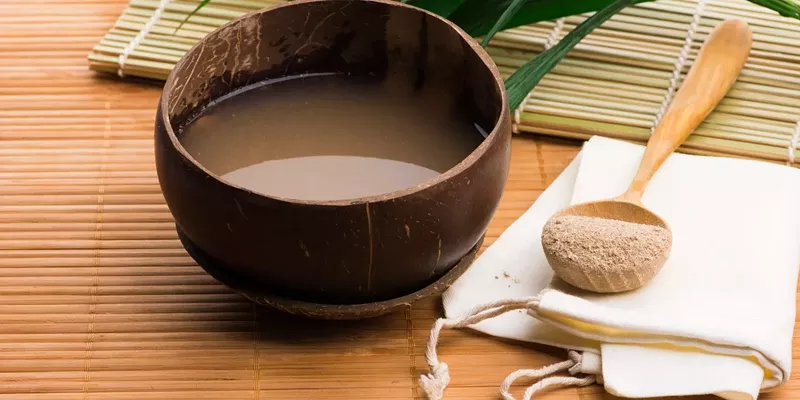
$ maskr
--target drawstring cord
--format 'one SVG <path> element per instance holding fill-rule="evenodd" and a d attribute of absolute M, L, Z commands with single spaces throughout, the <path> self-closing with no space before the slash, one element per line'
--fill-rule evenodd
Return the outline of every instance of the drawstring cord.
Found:
<path fill-rule="evenodd" d="M 539 296 L 518 299 L 502 300 L 485 304 L 477 307 L 460 317 L 456 318 L 441 318 L 437 320 L 432 329 L 426 351 L 426 359 L 431 372 L 420 377 L 420 385 L 429 400 L 442 400 L 445 389 L 450 381 L 449 369 L 447 364 L 439 360 L 436 349 L 442 329 L 452 329 L 466 327 L 511 311 L 524 309 L 535 310 L 539 304 Z M 535 393 L 552 386 L 585 386 L 595 382 L 595 378 L 592 374 L 582 378 L 574 377 L 549 377 L 549 375 L 566 370 L 573 375 L 580 373 L 582 356 L 579 352 L 569 351 L 569 360 L 538 369 L 525 369 L 516 371 L 508 376 L 503 382 L 500 388 L 501 394 L 505 400 L 515 400 L 508 391 L 514 381 L 520 378 L 540 378 L 541 380 L 528 388 L 524 393 L 523 400 L 530 400 Z"/>
<path fill-rule="evenodd" d="M 532 396 L 538 392 L 550 387 L 557 386 L 586 386 L 596 382 L 595 375 L 588 375 L 581 378 L 572 376 L 568 377 L 560 376 L 550 377 L 550 375 L 566 370 L 572 375 L 580 374 L 581 368 L 582 355 L 575 351 L 569 351 L 569 360 L 536 369 L 524 369 L 518 370 L 508 375 L 501 385 L 500 389 L 502 397 L 506 400 L 516 400 L 510 393 L 510 388 L 514 381 L 520 378 L 532 378 L 541 379 L 536 383 L 527 388 L 523 395 L 522 400 L 531 400 Z"/>
<path fill-rule="evenodd" d="M 465 327 L 505 313 L 509 311 L 528 308 L 529 303 L 534 302 L 538 303 L 538 298 L 524 298 L 526 299 L 503 300 L 482 305 L 473 309 L 462 317 L 450 319 L 444 318 L 438 319 L 432 328 L 429 341 L 426 350 L 426 360 L 431 370 L 430 374 L 425 374 L 420 377 L 420 384 L 429 400 L 439 400 L 443 399 L 443 393 L 450 380 L 449 369 L 446 363 L 440 362 L 436 350 L 441 330 Z"/>

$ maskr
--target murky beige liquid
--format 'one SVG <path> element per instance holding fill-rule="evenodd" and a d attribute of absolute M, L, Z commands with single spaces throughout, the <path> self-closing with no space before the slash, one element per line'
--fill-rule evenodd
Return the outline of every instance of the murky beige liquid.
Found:
<path fill-rule="evenodd" d="M 391 83 L 370 81 L 338 75 L 314 75 L 253 86 L 214 103 L 182 130 L 180 140 L 189 153 L 203 166 L 230 182 L 267 195 L 302 200 L 341 200 L 381 194 L 416 186 L 455 166 L 479 145 L 485 134 L 447 95 L 432 89 L 416 92 L 411 88 L 390 87 Z"/>

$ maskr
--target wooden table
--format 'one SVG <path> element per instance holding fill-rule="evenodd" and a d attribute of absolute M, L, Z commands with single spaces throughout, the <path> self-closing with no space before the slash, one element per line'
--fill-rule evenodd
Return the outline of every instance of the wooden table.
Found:
<path fill-rule="evenodd" d="M 86 55 L 124 9 L 125 0 L 32 0 L 0 3 L 0 269 L 0 377 L 0 399 L 402 399 L 421 398 L 416 382 L 426 369 L 423 352 L 432 321 L 442 312 L 436 298 L 401 312 L 372 320 L 350 323 L 311 321 L 256 309 L 211 281 L 185 255 L 175 239 L 155 178 L 152 160 L 152 131 L 160 86 L 97 75 L 87 70 Z M 504 376 L 517 368 L 533 368 L 564 359 L 564 352 L 540 346 L 504 342 L 467 331 L 445 331 L 439 353 L 450 363 L 453 380 L 446 399 L 495 399 Z M 488 232 L 487 246 L 526 209 L 576 155 L 578 143 L 515 137 L 511 172 L 505 196 Z M 548 398 L 598 398 L 605 395 L 601 387 L 560 389 L 542 396 Z M 792 398 L 800 389 L 795 381 L 771 397 Z"/>

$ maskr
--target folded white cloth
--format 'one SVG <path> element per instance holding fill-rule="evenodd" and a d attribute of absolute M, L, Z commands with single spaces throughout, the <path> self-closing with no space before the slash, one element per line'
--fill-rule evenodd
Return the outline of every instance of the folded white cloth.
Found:
<path fill-rule="evenodd" d="M 670 223 L 673 234 L 673 247 L 668 261 L 656 277 L 643 288 L 627 293 L 604 295 L 582 291 L 554 278 L 541 249 L 540 234 L 545 221 L 555 212 L 571 204 L 613 197 L 623 192 L 632 179 L 645 147 L 597 136 L 586 143 L 578 156 L 522 217 L 513 223 L 442 297 L 447 318 L 436 321 L 427 355 L 432 372 L 421 377 L 422 388 L 434 399 L 439 398 L 449 379 L 446 365 L 439 360 L 434 349 L 440 329 L 466 327 L 499 337 L 546 344 L 571 350 L 570 360 L 542 370 L 524 370 L 511 375 L 500 388 L 505 398 L 513 399 L 506 389 L 518 377 L 545 378 L 525 392 L 527 397 L 549 385 L 582 385 L 601 381 L 607 391 L 615 395 L 633 398 L 681 395 L 714 394 L 725 398 L 753 400 L 762 392 L 783 385 L 790 377 L 797 277 L 800 263 L 800 170 L 760 161 L 675 154 L 667 160 L 647 188 L 642 203 Z M 554 372 L 569 369 L 570 376 L 546 377 Z"/>

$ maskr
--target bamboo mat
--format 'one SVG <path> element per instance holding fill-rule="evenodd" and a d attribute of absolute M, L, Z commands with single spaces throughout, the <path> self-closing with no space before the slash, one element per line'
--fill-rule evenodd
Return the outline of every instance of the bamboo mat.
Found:
<path fill-rule="evenodd" d="M 588 36 L 536 88 L 521 108 L 516 120 L 518 132 L 582 139 L 599 135 L 644 143 L 672 95 L 691 65 L 701 45 L 714 26 L 725 18 L 738 17 L 749 22 L 754 32 L 754 48 L 739 80 L 726 98 L 680 149 L 685 152 L 755 158 L 800 166 L 800 46 L 800 21 L 781 17 L 771 11 L 744 0 L 661 0 L 627 8 Z M 132 0 L 115 24 L 93 49 L 89 57 L 90 68 L 104 72 L 163 80 L 180 57 L 193 43 L 218 26 L 246 12 L 279 3 L 285 0 L 214 0 L 178 30 L 178 26 L 196 6 L 199 0 Z M 586 16 L 576 16 L 508 30 L 497 34 L 488 50 L 505 76 L 574 28 Z"/>
<path fill-rule="evenodd" d="M 86 54 L 125 8 L 124 2 L 112 0 L 30 0 L 22 3 L 0 2 L 0 319 L 0 399 L 42 400 L 253 399 L 420 399 L 415 380 L 424 372 L 423 348 L 433 320 L 441 312 L 436 298 L 402 311 L 373 320 L 346 323 L 312 321 L 257 309 L 207 276 L 181 249 L 157 184 L 153 156 L 153 123 L 160 87 L 95 74 L 86 67 Z M 516 368 L 541 366 L 563 358 L 562 352 L 505 343 L 465 332 L 445 332 L 441 350 L 452 363 L 455 377 L 448 399 L 492 399 L 505 375 Z M 514 163 L 506 195 L 488 234 L 490 242 L 522 212 L 577 153 L 576 145 L 519 139 L 514 144 Z M 578 393 L 599 395 L 600 387 L 560 391 L 549 398 L 575 399 Z"/>
<path fill-rule="evenodd" d="M 0 322 L 0 399 L 40 400 L 257 399 L 422 399 L 415 383 L 425 368 L 423 350 L 432 321 L 440 314 L 438 299 L 430 299 L 403 311 L 372 320 L 357 322 L 322 322 L 302 319 L 255 308 L 208 277 L 181 249 L 158 187 L 153 162 L 153 118 L 161 87 L 93 74 L 86 66 L 86 53 L 106 33 L 126 6 L 122 0 L 31 0 L 24 2 L 0 2 Z M 497 399 L 497 387 L 506 374 L 520 367 L 537 367 L 564 359 L 564 353 L 550 348 L 506 342 L 465 331 L 445 331 L 439 351 L 449 361 L 454 379 L 447 393 L 447 399 Z M 514 139 L 512 166 L 506 193 L 488 232 L 487 246 L 536 199 L 578 152 L 577 143 L 518 137 Z M 600 386 L 560 390 L 543 395 L 544 399 L 582 400 L 608 398 Z M 767 398 L 800 398 L 800 381 L 793 379 L 787 387 Z"/>

